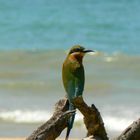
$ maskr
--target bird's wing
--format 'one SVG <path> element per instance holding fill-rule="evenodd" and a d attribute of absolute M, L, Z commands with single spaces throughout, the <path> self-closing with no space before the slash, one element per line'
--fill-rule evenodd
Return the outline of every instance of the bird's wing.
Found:
<path fill-rule="evenodd" d="M 82 66 L 81 68 L 77 69 L 74 74 L 75 80 L 75 97 L 82 95 L 84 88 L 84 84 L 85 80 L 84 75 L 84 70 Z"/>
<path fill-rule="evenodd" d="M 82 95 L 82 94 L 84 87 L 84 80 L 85 82 L 84 75 L 84 70 L 83 66 L 76 63 L 72 64 L 74 63 L 70 63 L 69 65 L 63 65 L 63 71 L 62 73 L 64 86 L 67 93 L 67 96 L 69 100 L 70 100 L 77 96 Z"/>

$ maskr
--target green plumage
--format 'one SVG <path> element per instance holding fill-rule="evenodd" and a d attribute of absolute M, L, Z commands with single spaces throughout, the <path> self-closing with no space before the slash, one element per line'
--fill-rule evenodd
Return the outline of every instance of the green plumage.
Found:
<path fill-rule="evenodd" d="M 76 97 L 77 97 L 83 94 L 85 80 L 84 69 L 82 62 L 83 57 L 85 53 L 90 52 L 92 51 L 90 50 L 85 50 L 85 48 L 78 45 L 75 46 L 71 49 L 63 64 L 62 75 L 64 87 L 66 91 L 68 100 L 69 100 L 69 110 L 74 110 L 75 108 L 71 101 Z M 75 116 L 75 113 L 69 120 L 68 124 L 68 128 L 66 136 L 66 140 L 68 140 L 69 134 L 71 129 L 72 129 Z"/>
<path fill-rule="evenodd" d="M 81 63 L 77 61 L 72 61 L 72 62 L 67 59 L 66 59 L 63 65 L 63 73 L 62 71 L 63 75 L 62 73 L 63 77 L 63 81 L 64 87 L 67 93 L 67 96 L 70 102 L 74 97 L 80 96 L 78 95 L 82 95 L 84 88 L 85 77 L 84 76 L 84 69 L 82 63 Z"/>

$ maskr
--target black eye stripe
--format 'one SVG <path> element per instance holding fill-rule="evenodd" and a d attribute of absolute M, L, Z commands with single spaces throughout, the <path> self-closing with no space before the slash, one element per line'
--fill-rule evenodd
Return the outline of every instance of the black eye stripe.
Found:
<path fill-rule="evenodd" d="M 76 51 L 74 52 L 77 52 L 82 51 L 78 48 L 74 50 Z"/>
<path fill-rule="evenodd" d="M 79 48 L 77 48 L 72 50 L 71 49 L 70 53 L 78 52 L 82 52 L 83 50 Z"/>
<path fill-rule="evenodd" d="M 71 54 L 75 52 L 82 52 L 86 49 L 84 47 L 77 45 L 75 46 L 73 46 L 70 51 L 69 54 Z"/>

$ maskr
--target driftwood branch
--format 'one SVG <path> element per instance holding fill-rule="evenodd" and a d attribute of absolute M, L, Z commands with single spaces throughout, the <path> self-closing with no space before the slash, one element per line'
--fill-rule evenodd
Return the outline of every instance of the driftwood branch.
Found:
<path fill-rule="evenodd" d="M 67 126 L 67 124 L 68 120 L 73 113 L 75 113 L 75 110 L 72 111 L 68 111 L 68 108 L 69 104 L 67 99 L 62 99 L 58 101 L 55 106 L 55 110 L 53 116 L 45 123 L 32 133 L 26 140 L 55 140 Z M 105 129 L 103 121 L 99 112 L 95 106 L 93 105 L 90 107 L 86 104 L 81 96 L 79 96 L 73 100 L 73 103 L 77 109 L 79 109 L 82 114 L 83 114 L 84 118 L 84 123 L 86 127 L 87 131 L 87 137 L 82 140 L 108 140 L 107 134 Z M 113 140 L 140 140 L 140 118 L 139 120 L 135 122 L 131 125 L 118 137 Z"/>
<path fill-rule="evenodd" d="M 98 139 L 100 138 L 102 140 L 108 140 L 107 134 L 105 128 L 104 129 L 104 124 L 100 114 L 96 107 L 93 105 L 90 107 L 85 103 L 82 97 L 83 96 L 80 96 L 78 97 L 73 100 L 73 104 L 74 104 L 76 108 L 78 108 L 83 115 L 84 117 L 84 122 L 87 129 L 87 136 L 93 136 L 94 140 L 95 138 Z"/>
<path fill-rule="evenodd" d="M 122 134 L 117 138 L 114 140 L 140 140 L 140 119 L 138 119 L 138 120 L 134 122 L 122 132 Z"/>
<path fill-rule="evenodd" d="M 75 111 L 68 111 L 68 103 L 67 99 L 62 99 L 57 102 L 55 106 L 55 110 L 53 115 L 46 123 L 41 126 L 30 135 L 26 140 L 54 140 L 60 135 L 64 128 L 66 128 L 67 124 L 67 121 L 74 112 L 75 114 Z"/>

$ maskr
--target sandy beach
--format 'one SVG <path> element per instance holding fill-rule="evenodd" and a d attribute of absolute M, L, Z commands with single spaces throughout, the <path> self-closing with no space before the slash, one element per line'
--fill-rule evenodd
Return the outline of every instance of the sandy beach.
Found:
<path fill-rule="evenodd" d="M 18 138 L 12 137 L 14 138 L 6 137 L 8 138 L 4 137 L 2 138 L 0 138 L 0 140 L 25 140 L 25 138 L 21 138 L 17 137 Z"/>
<path fill-rule="evenodd" d="M 4 138 L 0 138 L 0 140 L 25 140 L 25 138 L 15 137 L 9 138 L 11 137 L 2 137 Z M 78 140 L 74 138 L 72 139 L 70 140 Z M 60 140 L 64 140 L 62 139 L 57 139 Z"/>

